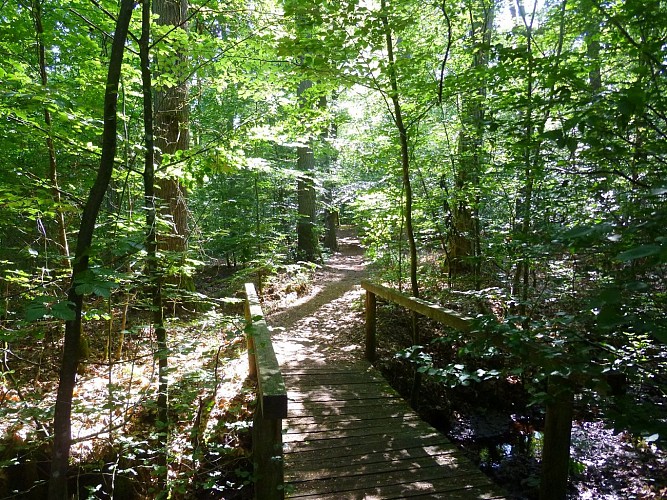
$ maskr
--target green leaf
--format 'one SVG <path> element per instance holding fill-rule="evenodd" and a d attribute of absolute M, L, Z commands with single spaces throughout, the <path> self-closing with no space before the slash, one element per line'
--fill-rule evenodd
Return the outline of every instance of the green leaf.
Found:
<path fill-rule="evenodd" d="M 76 285 L 75 289 L 77 293 L 82 295 L 93 294 L 105 298 L 110 298 L 112 288 L 114 288 L 115 283 L 103 275 L 97 275 L 94 271 L 89 269 L 77 276 L 75 283 Z"/>
<path fill-rule="evenodd" d="M 25 315 L 26 320 L 31 322 L 39 320 L 43 318 L 48 315 L 49 311 L 47 303 L 50 299 L 49 297 L 39 296 L 34 299 L 26 306 Z"/>
<path fill-rule="evenodd" d="M 66 301 L 61 301 L 54 304 L 51 309 L 51 313 L 53 317 L 67 321 L 71 321 L 75 319 L 76 315 L 73 307 L 73 303 Z"/>
<path fill-rule="evenodd" d="M 641 245 L 641 246 L 633 248 L 627 251 L 618 254 L 617 259 L 623 262 L 626 262 L 655 255 L 659 254 L 661 251 L 661 245 Z"/>
<path fill-rule="evenodd" d="M 25 317 L 27 321 L 37 321 L 47 317 L 55 318 L 67 321 L 75 319 L 75 314 L 72 308 L 72 303 L 68 301 L 59 301 L 52 304 L 51 305 L 52 297 L 44 296 L 40 296 L 33 299 L 27 306 L 25 312 Z"/>

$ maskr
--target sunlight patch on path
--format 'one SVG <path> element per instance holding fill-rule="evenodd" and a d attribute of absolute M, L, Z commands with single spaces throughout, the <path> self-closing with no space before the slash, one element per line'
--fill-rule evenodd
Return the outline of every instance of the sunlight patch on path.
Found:
<path fill-rule="evenodd" d="M 316 275 L 312 291 L 306 296 L 291 303 L 281 310 L 275 310 L 266 315 L 272 332 L 273 343 L 279 362 L 283 367 L 300 365 L 321 366 L 353 362 L 363 357 L 363 313 L 362 300 L 364 292 L 359 285 L 361 279 L 365 277 L 366 264 L 363 259 L 363 251 L 355 238 L 349 237 L 340 240 L 341 252 L 332 256 Z"/>

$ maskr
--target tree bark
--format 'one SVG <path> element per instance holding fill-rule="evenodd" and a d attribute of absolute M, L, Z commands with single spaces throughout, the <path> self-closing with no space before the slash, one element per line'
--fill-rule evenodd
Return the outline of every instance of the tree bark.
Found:
<path fill-rule="evenodd" d="M 58 242 L 61 255 L 65 258 L 65 264 L 67 268 L 71 268 L 70 258 L 70 252 L 64 216 L 61 206 L 61 197 L 58 183 L 57 166 L 57 157 L 52 132 L 52 120 L 50 110 L 46 107 L 44 109 L 44 119 L 47 132 L 46 143 L 49 159 L 49 180 L 51 184 L 52 194 L 55 205 L 55 216 L 57 225 L 58 237 Z M 32 14 L 35 27 L 40 77 L 42 86 L 46 89 L 48 85 L 48 77 L 44 41 L 44 31 L 41 13 L 41 0 L 33 0 L 32 5 Z"/>
<path fill-rule="evenodd" d="M 381 0 L 381 20 L 384 27 L 388 61 L 388 73 L 390 85 L 390 94 L 393 107 L 394 122 L 398 131 L 401 154 L 402 179 L 405 196 L 405 224 L 409 247 L 410 257 L 410 275 L 411 289 L 413 297 L 419 297 L 419 289 L 417 272 L 418 262 L 416 243 L 414 233 L 412 214 L 413 199 L 410 175 L 410 163 L 408 131 L 403 119 L 401 103 L 399 97 L 398 78 L 393 47 L 392 31 L 389 22 L 386 0 Z M 411 402 L 413 406 L 417 403 L 421 382 L 421 373 L 415 370 L 411 395 Z M 419 327 L 416 313 L 412 313 L 413 345 L 419 345 L 421 341 Z"/>
<path fill-rule="evenodd" d="M 298 210 L 297 233 L 297 251 L 300 258 L 309 261 L 317 261 L 320 257 L 316 226 L 316 196 L 314 182 L 315 161 L 312 146 L 312 140 L 308 139 L 308 145 L 297 147 L 297 170 L 301 173 L 297 182 Z M 303 93 L 313 86 L 311 80 L 304 80 L 299 85 L 297 91 L 297 98 L 303 102 Z"/>
<path fill-rule="evenodd" d="M 172 73 L 177 83 L 171 87 L 158 89 L 155 95 L 155 112 L 154 117 L 155 143 L 157 150 L 156 159 L 157 165 L 162 164 L 162 155 L 173 155 L 178 152 L 188 150 L 190 141 L 189 126 L 188 88 L 187 77 L 178 63 L 171 67 L 167 67 L 158 60 L 158 71 L 162 73 Z M 159 234 L 160 248 L 170 251 L 186 253 L 188 246 L 189 231 L 188 226 L 187 191 L 177 176 L 164 171 L 162 175 L 156 177 L 157 195 L 163 204 L 161 212 L 171 227 L 169 234 Z M 177 30 L 187 30 L 187 0 L 154 0 L 153 5 L 153 12 L 157 15 L 156 24 L 160 25 L 173 26 Z M 180 287 L 186 289 L 191 288 L 190 280 L 181 277 Z M 179 52 L 178 59 L 184 64 L 184 55 Z"/>
<path fill-rule="evenodd" d="M 479 243 L 480 233 L 478 213 L 479 197 L 477 191 L 482 163 L 485 107 L 484 101 L 487 91 L 485 81 L 477 82 L 476 96 L 472 99 L 463 99 L 462 121 L 458 144 L 458 163 L 455 175 L 456 199 L 452 206 L 452 231 L 451 246 L 449 250 L 449 260 L 450 271 L 472 270 L 479 271 Z M 483 23 L 471 22 L 470 30 L 473 43 L 482 45 L 474 53 L 472 67 L 474 71 L 488 66 L 488 58 L 495 14 L 495 0 L 483 2 Z M 472 259 L 477 259 L 473 264 Z M 471 13 L 471 19 L 475 18 Z M 481 28 L 475 28 L 478 24 Z"/>
<path fill-rule="evenodd" d="M 381 0 L 382 22 L 385 32 L 388 62 L 388 73 L 391 91 L 390 95 L 393 106 L 393 114 L 394 122 L 398 131 L 401 154 L 402 179 L 405 195 L 405 221 L 410 253 L 410 276 L 412 295 L 419 298 L 419 289 L 417 275 L 418 259 L 412 217 L 412 206 L 413 200 L 410 176 L 410 165 L 408 133 L 403 118 L 399 96 L 398 83 L 393 46 L 392 33 L 388 18 L 386 0 Z"/>
<path fill-rule="evenodd" d="M 338 212 L 334 206 L 332 206 L 333 200 L 332 183 L 326 182 L 324 186 L 325 190 L 324 198 L 324 202 L 326 206 L 324 220 L 324 246 L 332 252 L 337 252 L 339 248 L 337 238 L 338 216 Z M 326 172 L 327 175 L 331 175 L 332 166 L 335 160 L 335 155 L 329 153 L 330 150 L 327 146 L 327 153 L 324 158 L 322 171 Z M 322 135 L 322 140 L 335 139 L 337 135 L 337 126 L 333 121 Z M 327 100 L 323 96 L 320 101 L 320 106 L 323 110 L 327 105 Z"/>
<path fill-rule="evenodd" d="M 157 430 L 158 440 L 158 477 L 159 489 L 164 491 L 166 487 L 167 465 L 167 447 L 169 426 L 168 417 L 168 354 L 166 330 L 164 324 L 164 316 L 162 286 L 163 282 L 157 256 L 157 247 L 156 216 L 157 212 L 155 182 L 155 152 L 152 80 L 149 58 L 151 13 L 150 0 L 142 0 L 142 32 L 139 44 L 142 77 L 145 151 L 144 164 L 144 196 L 146 211 L 146 268 L 145 273 L 149 283 L 153 315 L 153 323 L 156 335 L 158 368 Z"/>
<path fill-rule="evenodd" d="M 115 29 L 107 78 L 104 105 L 104 123 L 101 160 L 96 178 L 84 208 L 76 248 L 71 281 L 68 298 L 72 305 L 74 319 L 66 321 L 65 337 L 54 418 L 54 439 L 49 488 L 49 500 L 62 500 L 68 498 L 67 489 L 67 478 L 71 441 L 71 418 L 73 391 L 80 358 L 79 344 L 81 336 L 83 296 L 77 290 L 77 280 L 88 268 L 90 250 L 97 217 L 112 175 L 117 144 L 117 111 L 118 91 L 125 43 L 135 0 L 122 0 Z"/>

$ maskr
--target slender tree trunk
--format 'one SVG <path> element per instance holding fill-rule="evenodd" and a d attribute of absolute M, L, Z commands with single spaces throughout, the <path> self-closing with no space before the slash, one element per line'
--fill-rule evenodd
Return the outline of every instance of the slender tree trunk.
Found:
<path fill-rule="evenodd" d="M 535 129 L 534 116 L 534 64 L 532 32 L 536 9 L 536 2 L 534 3 L 532 12 L 529 21 L 526 17 L 525 8 L 522 0 L 518 0 L 518 10 L 526 29 L 527 47 L 527 61 L 526 108 L 524 112 L 523 129 L 525 145 L 523 151 L 524 173 L 523 185 L 520 192 L 520 199 L 517 204 L 517 213 L 520 231 L 520 240 L 527 242 L 532 226 L 533 193 L 535 178 L 535 170 L 533 162 L 533 154 L 537 154 L 536 148 L 532 144 Z M 515 293 L 519 292 L 520 300 L 519 313 L 523 315 L 527 314 L 527 303 L 529 294 L 530 282 L 529 278 L 531 266 L 528 245 L 524 244 L 520 253 L 514 279 Z"/>
<path fill-rule="evenodd" d="M 324 201 L 326 205 L 324 223 L 324 246 L 332 252 L 337 252 L 339 248 L 337 238 L 338 214 L 336 208 L 332 206 L 333 200 L 332 186 L 330 182 L 325 183 L 325 190 Z M 327 152 L 324 159 L 324 164 L 322 169 L 327 175 L 331 175 L 332 165 L 335 159 L 335 154 L 333 156 Z M 335 123 L 331 123 L 322 135 L 323 140 L 331 139 L 335 139 L 337 135 L 337 127 Z M 320 106 L 323 110 L 327 105 L 326 98 L 322 97 L 320 101 Z M 328 147 L 326 151 L 330 151 Z"/>
<path fill-rule="evenodd" d="M 535 100 L 536 89 L 534 72 L 535 68 L 535 62 L 533 52 L 533 26 L 537 9 L 537 1 L 533 1 L 532 12 L 528 19 L 522 2 L 518 1 L 519 12 L 526 30 L 527 44 L 527 78 L 526 97 L 527 105 L 524 114 L 524 131 L 525 143 L 523 155 L 524 167 L 524 184 L 521 191 L 521 198 L 517 204 L 517 214 L 519 221 L 519 228 L 521 239 L 527 243 L 521 252 L 514 279 L 514 292 L 520 296 L 521 302 L 518 312 L 524 316 L 527 312 L 527 304 L 530 290 L 531 260 L 528 250 L 530 246 L 529 237 L 539 223 L 534 216 L 536 202 L 535 197 L 535 184 L 539 180 L 542 170 L 542 139 L 540 139 L 550 115 L 556 92 L 555 83 L 558 79 L 554 78 L 548 93 L 548 99 L 541 117 L 537 114 L 538 109 Z M 555 50 L 555 60 L 552 66 L 552 70 L 556 75 L 561 62 L 562 51 L 565 33 L 566 9 L 567 0 L 562 0 L 560 6 L 560 22 L 559 33 Z"/>
<path fill-rule="evenodd" d="M 152 78 L 149 59 L 151 12 L 150 0 L 142 0 L 142 32 L 139 45 L 141 66 L 143 94 L 144 136 L 146 150 L 144 160 L 144 196 L 146 211 L 146 275 L 149 281 L 153 315 L 153 322 L 156 335 L 158 368 L 157 430 L 159 442 L 158 465 L 159 489 L 164 491 L 166 486 L 167 468 L 167 448 L 169 427 L 168 416 L 168 351 L 166 330 L 164 324 L 164 315 L 162 289 L 162 277 L 157 256 L 156 212 L 157 214 L 155 182 L 155 153 Z"/>
<path fill-rule="evenodd" d="M 398 130 L 401 155 L 402 179 L 405 192 L 405 215 L 406 231 L 408 239 L 410 256 L 410 276 L 412 295 L 419 298 L 419 289 L 417 275 L 418 262 L 412 215 L 412 206 L 413 200 L 410 176 L 410 162 L 408 133 L 402 115 L 402 109 L 399 98 L 398 81 L 396 70 L 391 27 L 388 20 L 386 0 L 381 0 L 382 17 L 388 56 L 388 74 L 390 83 L 394 122 Z"/>
<path fill-rule="evenodd" d="M 601 46 L 599 38 L 600 28 L 600 21 L 596 11 L 594 11 L 589 22 L 585 35 L 586 46 L 587 50 L 587 55 L 590 64 L 589 77 L 589 84 L 594 98 L 598 95 L 602 88 L 602 79 L 600 55 Z"/>
<path fill-rule="evenodd" d="M 71 268 L 69 247 L 64 216 L 61 205 L 61 197 L 58 183 L 57 166 L 57 157 L 52 132 L 52 120 L 50 111 L 45 106 L 44 113 L 44 119 L 47 131 L 46 142 L 49 158 L 49 179 L 51 184 L 52 194 L 55 205 L 55 216 L 57 225 L 58 237 L 58 242 L 61 255 L 65 258 L 65 263 L 68 268 Z M 44 31 L 41 14 L 41 0 L 33 0 L 32 5 L 32 14 L 36 33 L 39 68 L 41 83 L 45 90 L 48 84 L 48 79 L 44 41 Z"/>
<path fill-rule="evenodd" d="M 104 108 L 102 156 L 96 178 L 83 211 L 76 249 L 68 300 L 73 304 L 74 319 L 66 321 L 65 335 L 59 383 L 54 418 L 54 439 L 49 488 L 49 500 L 62 500 L 68 498 L 67 489 L 67 477 L 71 440 L 71 422 L 72 400 L 75 380 L 80 358 L 79 346 L 81 334 L 83 297 L 76 289 L 77 280 L 88 268 L 90 250 L 97 217 L 112 175 L 117 144 L 117 111 L 118 91 L 125 43 L 135 0 L 122 0 L 115 28 L 105 92 Z"/>
<path fill-rule="evenodd" d="M 297 236 L 297 246 L 299 257 L 309 261 L 316 261 L 320 259 L 316 225 L 316 196 L 314 183 L 315 165 L 314 153 L 312 147 L 312 140 L 308 139 L 308 145 L 297 147 L 297 170 L 301 173 L 297 183 L 298 207 Z M 299 100 L 303 102 L 303 93 L 313 86 L 312 81 L 306 80 L 299 84 L 297 94 Z"/>
<path fill-rule="evenodd" d="M 388 73 L 390 84 L 394 122 L 398 131 L 401 155 L 402 178 L 405 195 L 405 226 L 408 239 L 410 258 L 410 277 L 411 289 L 413 297 L 419 297 L 419 289 L 417 272 L 418 262 L 412 215 L 412 207 L 413 199 L 410 175 L 410 164 L 408 132 L 403 120 L 402 109 L 399 98 L 398 79 L 395 65 L 396 63 L 393 47 L 392 31 L 389 22 L 386 0 L 381 0 L 382 22 L 384 28 L 388 61 Z M 415 371 L 411 396 L 411 401 L 414 406 L 417 402 L 421 383 L 421 373 Z M 412 313 L 413 345 L 419 345 L 421 341 L 419 327 L 416 313 Z"/>

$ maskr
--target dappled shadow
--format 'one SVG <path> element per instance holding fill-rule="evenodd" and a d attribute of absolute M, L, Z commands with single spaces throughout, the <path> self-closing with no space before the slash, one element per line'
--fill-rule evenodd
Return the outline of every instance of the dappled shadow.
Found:
<path fill-rule="evenodd" d="M 306 368 L 287 368 L 285 374 L 289 400 L 289 415 L 284 434 L 286 470 L 289 487 L 295 497 L 305 495 L 309 498 L 403 498 L 415 496 L 430 498 L 501 498 L 492 483 L 442 435 L 420 419 L 379 374 L 362 360 L 344 366 L 310 365 Z"/>
<path fill-rule="evenodd" d="M 317 272 L 311 293 L 281 310 L 275 310 L 266 316 L 272 332 L 273 345 L 283 373 L 288 394 L 288 416 L 283 429 L 287 489 L 291 497 L 319 499 L 424 498 L 502 498 L 490 481 L 449 442 L 446 437 L 421 420 L 370 364 L 363 359 L 364 317 L 362 299 L 364 292 L 359 285 L 366 272 L 361 250 L 353 235 L 346 235 L 340 240 L 342 252 L 335 255 Z"/>
<path fill-rule="evenodd" d="M 286 307 L 268 312 L 267 321 L 270 326 L 275 351 L 281 364 L 307 362 L 323 365 L 361 357 L 362 347 L 359 345 L 363 328 L 363 311 L 361 305 L 361 297 L 363 293 L 359 285 L 361 279 L 365 277 L 366 264 L 363 258 L 363 251 L 354 235 L 347 232 L 339 241 L 340 251 L 330 257 L 326 263 L 316 272 L 311 292 L 307 295 L 292 302 Z"/>

